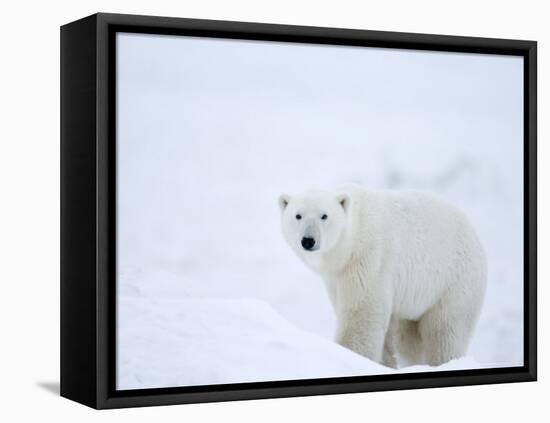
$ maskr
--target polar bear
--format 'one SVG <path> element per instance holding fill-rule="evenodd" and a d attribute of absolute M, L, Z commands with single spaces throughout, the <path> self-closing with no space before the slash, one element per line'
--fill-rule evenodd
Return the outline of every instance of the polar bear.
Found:
<path fill-rule="evenodd" d="M 281 195 L 278 202 L 282 212 L 282 231 L 287 242 L 307 266 L 322 277 L 337 317 L 336 342 L 370 359 L 394 368 L 417 364 L 440 365 L 465 354 L 481 310 L 486 287 L 486 258 L 481 244 L 471 224 L 461 211 L 430 194 L 413 191 L 377 191 L 356 190 L 344 192 L 312 191 L 293 196 Z"/>

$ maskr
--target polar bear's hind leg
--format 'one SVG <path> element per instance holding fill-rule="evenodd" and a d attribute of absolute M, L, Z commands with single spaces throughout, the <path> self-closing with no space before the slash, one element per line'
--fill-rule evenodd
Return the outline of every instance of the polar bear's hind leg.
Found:
<path fill-rule="evenodd" d="M 458 287 L 448 291 L 439 301 L 420 318 L 418 328 L 422 345 L 423 355 L 427 365 L 437 366 L 465 355 L 481 309 L 483 293 L 481 294 Z"/>

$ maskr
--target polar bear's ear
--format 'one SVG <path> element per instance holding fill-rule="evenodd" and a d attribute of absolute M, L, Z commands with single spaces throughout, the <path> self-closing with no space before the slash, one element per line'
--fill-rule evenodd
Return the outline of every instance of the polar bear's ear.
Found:
<path fill-rule="evenodd" d="M 340 194 L 342 195 L 338 195 L 337 199 L 340 205 L 341 205 L 345 212 L 347 212 L 349 208 L 350 200 L 349 196 L 345 194 Z"/>
<path fill-rule="evenodd" d="M 281 196 L 280 194 L 278 201 L 280 209 L 283 211 L 285 210 L 290 200 L 290 196 L 286 194 L 282 194 Z"/>

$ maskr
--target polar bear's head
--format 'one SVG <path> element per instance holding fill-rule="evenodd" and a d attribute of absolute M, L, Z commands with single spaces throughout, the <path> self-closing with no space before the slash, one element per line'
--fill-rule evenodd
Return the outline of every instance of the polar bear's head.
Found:
<path fill-rule="evenodd" d="M 331 250 L 336 247 L 344 235 L 347 223 L 347 215 L 350 203 L 349 195 L 320 192 L 310 192 L 294 196 L 284 194 L 279 197 L 279 203 L 282 213 L 282 228 L 285 239 L 296 252 L 303 258 Z"/>

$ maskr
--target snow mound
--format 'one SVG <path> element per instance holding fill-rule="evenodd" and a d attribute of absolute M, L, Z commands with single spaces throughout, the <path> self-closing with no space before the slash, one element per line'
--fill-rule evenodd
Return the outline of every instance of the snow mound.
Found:
<path fill-rule="evenodd" d="M 133 389 L 298 379 L 321 378 L 381 374 L 393 371 L 369 360 L 328 340 L 295 327 L 273 310 L 267 303 L 257 300 L 195 299 L 179 300 L 146 300 L 134 297 L 119 299 L 118 332 L 119 339 L 117 389 Z"/>
<path fill-rule="evenodd" d="M 257 300 L 196 299 L 178 300 L 164 299 L 154 300 L 132 297 L 119 300 L 118 330 L 119 338 L 117 389 L 136 389 L 299 379 L 323 378 L 398 373 L 422 372 L 438 370 L 453 370 L 482 367 L 469 357 L 451 361 L 439 367 L 417 366 L 394 370 L 371 361 L 329 340 L 295 327 L 271 308 L 267 303 Z"/>

